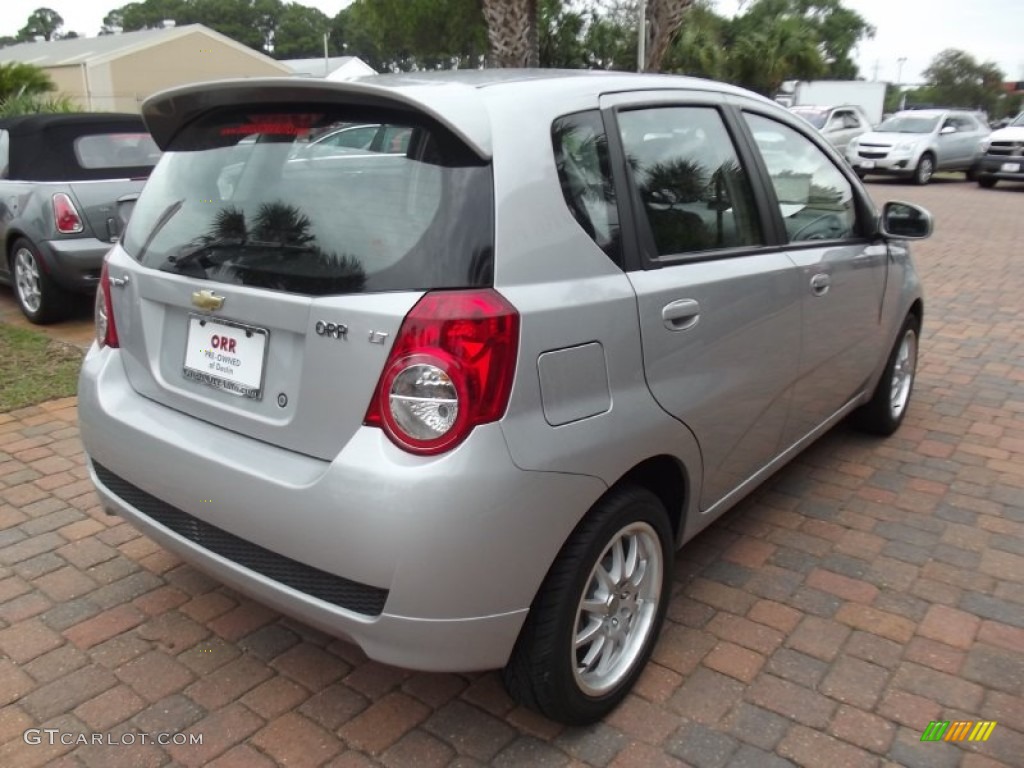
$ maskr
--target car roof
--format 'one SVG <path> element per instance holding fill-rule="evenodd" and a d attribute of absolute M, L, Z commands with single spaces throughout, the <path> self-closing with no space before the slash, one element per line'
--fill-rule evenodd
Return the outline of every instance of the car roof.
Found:
<path fill-rule="evenodd" d="M 7 178 L 14 180 L 55 182 L 79 180 L 97 180 L 110 178 L 111 170 L 107 168 L 89 168 L 82 166 L 74 149 L 75 140 L 86 135 L 109 133 L 146 133 L 145 125 L 140 115 L 128 113 L 57 113 L 19 116 L 0 120 L 0 128 L 9 132 L 12 139 Z M 128 176 L 148 175 L 151 165 L 119 169 L 118 173 Z"/>
<path fill-rule="evenodd" d="M 536 105 L 591 99 L 595 104 L 601 95 L 620 92 L 677 89 L 696 90 L 756 99 L 772 105 L 767 99 L 732 85 L 690 77 L 583 70 L 509 69 L 488 69 L 403 73 L 368 76 L 345 82 L 291 77 L 224 80 L 183 86 L 158 93 L 146 100 L 142 108 L 146 124 L 160 148 L 165 150 L 179 130 L 210 108 L 266 103 L 280 103 L 283 98 L 329 103 L 341 96 L 355 105 L 413 109 L 430 115 L 453 131 L 484 160 L 492 155 L 489 107 L 500 104 L 527 111 Z"/>

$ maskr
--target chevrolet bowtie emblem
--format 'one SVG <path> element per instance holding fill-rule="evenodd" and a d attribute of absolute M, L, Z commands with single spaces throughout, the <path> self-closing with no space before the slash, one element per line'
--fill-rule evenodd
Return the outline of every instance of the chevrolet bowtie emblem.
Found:
<path fill-rule="evenodd" d="M 223 305 L 226 297 L 218 296 L 211 290 L 204 289 L 192 293 L 191 300 L 192 304 L 198 308 L 209 311 L 219 310 Z"/>

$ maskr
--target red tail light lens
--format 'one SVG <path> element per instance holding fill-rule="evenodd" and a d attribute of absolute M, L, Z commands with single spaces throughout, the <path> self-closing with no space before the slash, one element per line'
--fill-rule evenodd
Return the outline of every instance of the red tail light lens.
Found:
<path fill-rule="evenodd" d="M 365 417 L 365 425 L 381 427 L 396 445 L 414 454 L 433 455 L 450 450 L 463 441 L 476 425 L 496 421 L 504 415 L 509 399 L 518 351 L 519 317 L 516 311 L 496 290 L 475 291 L 439 291 L 426 294 L 405 317 Z"/>
<path fill-rule="evenodd" d="M 101 273 L 100 283 L 96 294 L 95 309 L 95 334 L 97 342 L 101 349 L 105 346 L 115 348 L 119 347 L 119 341 L 112 308 L 110 289 L 110 283 L 107 263 L 104 261 Z"/>
<path fill-rule="evenodd" d="M 52 198 L 55 224 L 58 232 L 65 234 L 74 234 L 82 232 L 84 228 L 82 220 L 70 197 L 65 193 L 55 193 Z"/>

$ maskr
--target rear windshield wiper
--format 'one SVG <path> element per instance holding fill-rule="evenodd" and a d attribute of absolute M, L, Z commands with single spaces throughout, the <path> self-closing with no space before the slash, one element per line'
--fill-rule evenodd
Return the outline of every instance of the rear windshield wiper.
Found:
<path fill-rule="evenodd" d="M 167 206 L 158 218 L 148 236 L 142 244 L 136 257 L 136 260 L 141 263 L 145 254 L 158 234 L 175 215 L 179 212 L 186 199 L 180 199 Z"/>
<path fill-rule="evenodd" d="M 275 251 L 279 252 L 308 253 L 318 250 L 310 245 L 296 245 L 259 241 L 244 241 L 232 238 L 220 238 L 199 245 L 168 257 L 169 264 L 178 270 L 195 262 L 200 262 L 202 266 L 207 267 L 213 263 L 207 257 L 212 251 L 223 250 L 249 252 L 257 251 L 262 252 Z"/>

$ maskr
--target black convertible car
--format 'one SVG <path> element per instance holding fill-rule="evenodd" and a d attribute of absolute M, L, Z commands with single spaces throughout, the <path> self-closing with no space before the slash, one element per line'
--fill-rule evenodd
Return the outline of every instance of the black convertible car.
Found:
<path fill-rule="evenodd" d="M 62 318 L 69 306 L 69 293 L 92 293 L 98 283 L 103 257 L 120 235 L 126 215 L 160 155 L 140 116 L 127 114 L 71 113 L 24 116 L 0 120 L 0 238 L 4 248 L 0 265 L 0 282 L 12 285 L 20 307 L 31 322 L 42 324 Z"/>

